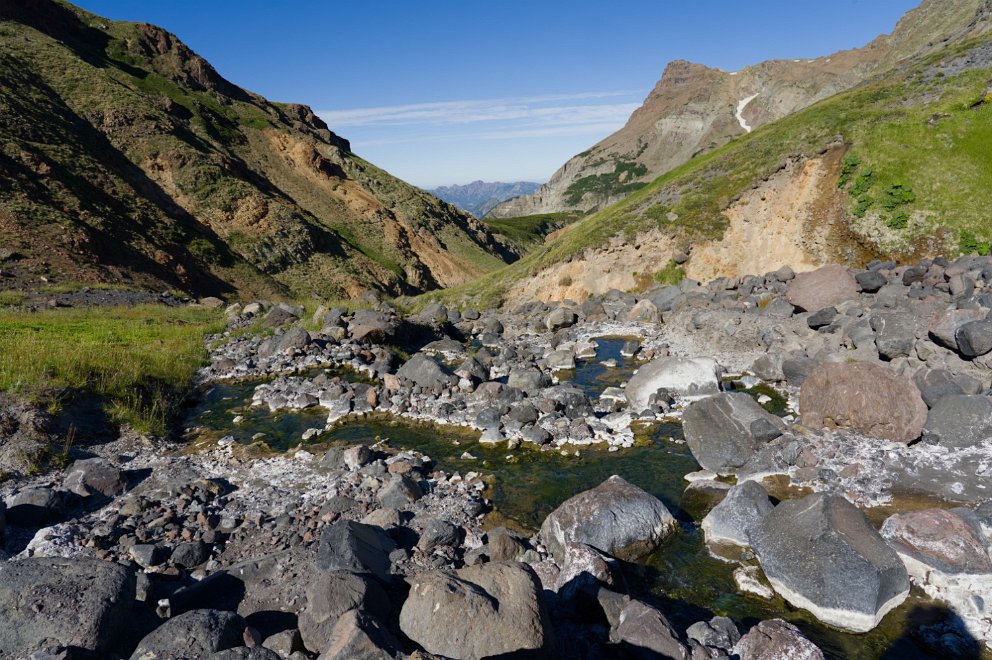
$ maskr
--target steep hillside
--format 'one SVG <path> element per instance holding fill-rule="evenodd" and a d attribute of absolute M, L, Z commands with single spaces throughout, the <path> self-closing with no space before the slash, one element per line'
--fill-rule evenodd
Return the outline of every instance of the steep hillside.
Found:
<path fill-rule="evenodd" d="M 772 271 L 787 263 L 800 271 L 831 261 L 861 265 L 874 257 L 904 257 L 988 251 L 992 233 L 992 60 L 992 35 L 985 34 L 906 63 L 890 73 L 757 130 L 668 172 L 621 202 L 572 225 L 556 239 L 502 271 L 444 295 L 484 306 L 506 299 L 578 299 L 613 288 L 633 289 L 680 271 L 699 279 Z M 672 258 L 685 263 L 675 269 Z"/>
<path fill-rule="evenodd" d="M 476 218 L 481 218 L 493 208 L 502 202 L 515 197 L 532 194 L 541 186 L 537 183 L 521 181 L 509 183 L 497 182 L 484 182 L 480 180 L 468 184 L 444 186 L 427 191 L 463 210 L 473 214 Z"/>
<path fill-rule="evenodd" d="M 811 60 L 774 60 L 730 72 L 684 61 L 671 62 L 641 108 L 635 111 L 624 128 L 565 163 L 537 193 L 508 201 L 489 212 L 494 216 L 516 216 L 575 209 L 584 211 L 597 210 L 619 201 L 661 174 L 754 129 L 791 114 L 891 69 L 906 58 L 926 53 L 989 29 L 992 5 L 988 0 L 925 0 L 920 6 L 905 15 L 890 35 L 881 36 L 863 48 L 841 52 Z"/>
<path fill-rule="evenodd" d="M 180 289 L 199 294 L 271 294 L 351 296 L 369 288 L 398 295 L 463 283 L 513 256 L 482 223 L 362 160 L 306 106 L 270 102 L 230 83 L 170 33 L 151 25 L 111 22 L 56 0 L 0 0 L 0 226 L 7 288 L 43 281 L 107 282 Z"/>

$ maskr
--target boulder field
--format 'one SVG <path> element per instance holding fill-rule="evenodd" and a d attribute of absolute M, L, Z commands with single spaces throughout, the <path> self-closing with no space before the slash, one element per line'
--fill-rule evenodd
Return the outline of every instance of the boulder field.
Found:
<path fill-rule="evenodd" d="M 894 610 L 940 605 L 947 616 L 907 623 L 907 642 L 920 652 L 960 658 L 992 643 L 992 502 L 992 334 L 992 258 L 964 257 L 905 265 L 876 261 L 860 271 L 831 266 L 797 275 L 790 270 L 706 283 L 687 281 L 634 294 L 615 291 L 579 302 L 531 303 L 484 311 L 431 304 L 411 314 L 375 300 L 359 311 L 322 306 L 311 315 L 292 305 L 260 301 L 227 307 L 228 330 L 207 338 L 211 361 L 196 376 L 202 390 L 234 383 L 249 393 L 230 429 L 253 417 L 306 414 L 313 427 L 280 439 L 284 452 L 190 426 L 185 437 L 170 442 L 124 429 L 112 443 L 76 443 L 66 469 L 41 476 L 17 473 L 11 454 L 54 428 L 30 403 L 4 398 L 0 421 L 0 606 L 0 658 L 456 658 L 523 657 L 823 658 L 806 623 L 773 618 L 745 621 L 709 615 L 652 590 L 637 563 L 664 556 L 695 535 L 726 562 L 745 598 L 789 603 L 841 635 L 873 631 Z M 528 530 L 492 516 L 492 478 L 479 472 L 442 469 L 439 462 L 398 442 L 326 443 L 321 435 L 369 417 L 456 426 L 514 460 L 590 460 L 592 446 L 618 453 L 643 448 L 641 430 L 664 422 L 700 466 L 682 481 L 683 501 L 662 501 L 633 474 L 619 474 L 574 488 Z M 607 337 L 618 343 L 624 366 L 600 354 Z M 474 451 L 471 444 L 450 449 L 453 458 Z M 592 366 L 609 379 L 584 378 Z"/>

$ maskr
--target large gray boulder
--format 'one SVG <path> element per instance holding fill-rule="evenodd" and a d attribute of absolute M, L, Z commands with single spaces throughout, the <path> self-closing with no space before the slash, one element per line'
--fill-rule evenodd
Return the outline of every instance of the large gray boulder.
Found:
<path fill-rule="evenodd" d="M 571 327 L 577 322 L 577 315 L 571 310 L 564 308 L 556 308 L 549 313 L 545 319 L 545 327 L 550 331 L 555 331 L 559 329 Z"/>
<path fill-rule="evenodd" d="M 305 349 L 311 342 L 310 335 L 306 329 L 299 327 L 295 327 L 285 332 L 279 340 L 277 351 L 281 353 L 291 353 L 296 351 Z"/>
<path fill-rule="evenodd" d="M 615 557 L 633 560 L 650 553 L 678 529 L 678 523 L 660 500 L 618 476 L 614 475 L 595 488 L 580 493 L 565 501 L 544 520 L 538 537 L 560 564 L 565 561 L 567 544 L 573 542 L 583 543 Z"/>
<path fill-rule="evenodd" d="M 965 357 L 970 359 L 982 356 L 992 352 L 992 321 L 983 320 L 969 322 L 962 325 L 956 330 L 955 337 L 960 353 Z"/>
<path fill-rule="evenodd" d="M 169 619 L 142 639 L 131 656 L 131 660 L 183 660 L 191 658 L 205 658 L 211 654 L 244 645 L 243 634 L 246 627 L 245 619 L 233 612 L 200 608 Z"/>
<path fill-rule="evenodd" d="M 958 329 L 967 323 L 980 320 L 986 317 L 982 310 L 974 309 L 949 309 L 936 314 L 931 321 L 928 330 L 931 337 L 938 343 L 953 350 L 958 350 L 957 335 Z"/>
<path fill-rule="evenodd" d="M 439 389 L 456 384 L 459 379 L 445 367 L 427 355 L 418 353 L 399 368 L 396 375 L 412 382 L 419 386 L 430 389 Z"/>
<path fill-rule="evenodd" d="M 300 635 L 306 647 L 315 652 L 323 651 L 330 645 L 334 627 L 342 615 L 350 610 L 357 609 L 374 616 L 385 616 L 390 609 L 389 598 L 380 585 L 374 580 L 343 571 L 331 571 L 311 576 L 306 591 L 306 604 L 299 614 L 298 622 Z"/>
<path fill-rule="evenodd" d="M 721 474 L 732 474 L 752 457 L 759 447 L 773 435 L 782 433 L 787 426 L 780 418 L 768 412 L 746 393 L 721 393 L 692 402 L 684 412 L 683 425 L 686 441 L 694 457 L 703 468 Z"/>
<path fill-rule="evenodd" d="M 431 571 L 408 578 L 411 588 L 400 614 L 400 629 L 412 640 L 432 654 L 453 658 L 479 658 L 546 649 L 551 639 L 542 597 L 543 591 L 538 577 L 528 565 L 517 563 L 489 563 L 451 571 Z"/>
<path fill-rule="evenodd" d="M 12 525 L 27 527 L 38 527 L 61 519 L 65 514 L 65 505 L 61 493 L 46 487 L 29 487 L 18 491 L 6 501 L 7 509 L 6 520 Z"/>
<path fill-rule="evenodd" d="M 352 339 L 359 342 L 365 341 L 371 343 L 385 343 L 396 338 L 399 326 L 396 321 L 383 313 L 372 310 L 357 310 L 348 325 L 348 332 Z"/>
<path fill-rule="evenodd" d="M 789 303 L 807 312 L 815 312 L 828 307 L 834 307 L 848 300 L 856 300 L 859 295 L 859 288 L 855 279 L 843 266 L 831 264 L 810 272 L 799 273 L 789 285 L 787 296 Z"/>
<path fill-rule="evenodd" d="M 875 334 L 875 342 L 879 355 L 889 360 L 912 355 L 915 349 L 916 338 L 916 319 L 912 314 L 901 312 L 887 312 L 873 315 L 870 320 L 870 325 Z"/>
<path fill-rule="evenodd" d="M 316 564 L 319 569 L 325 571 L 346 571 L 373 575 L 381 579 L 388 579 L 390 566 L 389 554 L 395 549 L 395 543 L 381 528 L 352 521 L 339 521 L 323 529 L 318 545 Z"/>
<path fill-rule="evenodd" d="M 940 398 L 928 413 L 923 432 L 923 440 L 948 447 L 963 448 L 973 447 L 985 440 L 992 439 L 992 398 L 981 395 L 951 395 Z"/>
<path fill-rule="evenodd" d="M 120 470 L 111 464 L 105 458 L 96 457 L 74 461 L 63 480 L 63 488 L 82 497 L 95 497 L 99 499 L 111 498 L 121 493 L 126 489 L 127 483 Z"/>
<path fill-rule="evenodd" d="M 628 402 L 634 412 L 648 409 L 650 397 L 663 388 L 671 393 L 689 396 L 701 396 L 719 392 L 718 365 L 712 358 L 704 358 L 665 357 L 651 362 L 639 368 L 629 381 L 625 390 Z"/>
<path fill-rule="evenodd" d="M 760 622 L 738 641 L 733 648 L 732 657 L 742 660 L 824 660 L 824 655 L 818 647 L 808 639 L 792 624 L 780 619 L 773 619 Z"/>
<path fill-rule="evenodd" d="M 874 628 L 888 612 L 903 602 L 909 593 L 909 578 L 902 561 L 857 508 L 841 496 L 816 493 L 805 498 L 783 502 L 750 530 L 750 544 L 757 554 L 763 571 L 776 591 L 792 605 L 808 610 L 824 623 L 855 632 L 865 632 Z"/>
<path fill-rule="evenodd" d="M 534 367 L 514 367 L 510 372 L 507 379 L 507 386 L 521 391 L 526 393 L 530 396 L 535 396 L 545 387 L 551 384 L 551 380 L 549 376 L 540 370 Z"/>
<path fill-rule="evenodd" d="M 132 571 L 118 564 L 92 559 L 28 558 L 0 562 L 0 658 L 23 658 L 53 643 L 63 647 L 72 647 L 96 656 L 101 656 L 115 643 L 126 622 L 135 599 L 135 577 Z"/>
<path fill-rule="evenodd" d="M 774 509 L 767 492 L 758 482 L 746 481 L 731 488 L 722 501 L 713 508 L 704 518 L 701 525 L 707 543 L 729 543 L 746 547 L 750 542 L 749 531 Z"/>
<path fill-rule="evenodd" d="M 868 435 L 902 443 L 908 443 L 919 438 L 927 417 L 927 408 L 916 385 L 909 378 L 895 374 L 879 364 L 867 362 L 839 362 L 819 365 L 802 384 L 800 395 L 801 424 L 815 428 L 845 427 L 855 429 Z"/>
<path fill-rule="evenodd" d="M 612 642 L 622 644 L 627 653 L 636 658 L 650 659 L 663 658 L 678 660 L 686 660 L 689 656 L 688 648 L 681 642 L 677 633 L 669 622 L 660 611 L 638 600 L 632 600 L 622 609 L 618 622 L 611 631 L 610 638 Z"/>

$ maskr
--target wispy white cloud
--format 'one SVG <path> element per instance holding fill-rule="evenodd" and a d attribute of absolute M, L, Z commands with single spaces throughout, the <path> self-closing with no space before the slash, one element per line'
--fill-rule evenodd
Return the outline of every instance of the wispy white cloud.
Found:
<path fill-rule="evenodd" d="M 638 104 L 596 102 L 630 96 L 631 92 L 593 92 L 579 94 L 454 101 L 363 108 L 344 110 L 325 110 L 317 113 L 333 128 L 380 125 L 451 125 L 501 121 L 505 122 L 528 121 L 552 124 L 565 120 L 574 123 L 601 121 L 608 116 L 613 121 L 618 113 L 624 113 L 624 119 Z"/>
<path fill-rule="evenodd" d="M 615 121 L 592 123 L 541 126 L 517 128 L 510 127 L 485 131 L 448 133 L 422 133 L 393 137 L 375 138 L 362 140 L 363 147 L 405 144 L 477 141 L 560 137 L 603 136 L 618 129 L 633 109 L 617 116 Z"/>

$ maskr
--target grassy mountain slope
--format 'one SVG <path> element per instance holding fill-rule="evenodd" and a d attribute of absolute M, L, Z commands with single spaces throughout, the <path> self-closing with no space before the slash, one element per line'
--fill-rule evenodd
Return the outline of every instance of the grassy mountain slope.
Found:
<path fill-rule="evenodd" d="M 565 163 L 537 193 L 507 201 L 491 211 L 491 215 L 515 216 L 575 209 L 585 211 L 600 210 L 634 192 L 658 176 L 747 132 L 747 127 L 759 127 L 789 115 L 892 69 L 905 59 L 932 52 L 989 28 L 992 6 L 987 0 L 923 0 L 922 4 L 905 14 L 891 34 L 881 36 L 865 46 L 813 59 L 767 61 L 732 72 L 683 61 L 671 62 L 656 86 L 623 128 Z"/>
<path fill-rule="evenodd" d="M 504 263 L 514 255 L 479 222 L 438 199 L 395 178 L 352 154 L 348 142 L 337 136 L 305 106 L 270 102 L 232 84 L 172 35 L 156 26 L 108 21 L 56 0 L 0 0 L 0 231 L 6 258 L 0 266 L 24 287 L 41 280 L 123 283 L 204 294 L 353 296 L 368 288 L 398 295 L 461 283 Z"/>
<path fill-rule="evenodd" d="M 556 265 L 578 260 L 606 259 L 611 238 L 630 243 L 650 234 L 670 237 L 672 246 L 682 248 L 721 240 L 729 226 L 726 211 L 749 191 L 757 189 L 792 162 L 817 157 L 833 149 L 844 153 L 832 177 L 833 201 L 841 218 L 830 239 L 831 258 L 861 261 L 875 255 L 905 256 L 985 249 L 992 238 L 992 96 L 992 38 L 986 34 L 902 65 L 897 70 L 766 126 L 668 172 L 623 201 L 578 222 L 558 238 L 496 274 L 442 294 L 448 299 L 487 305 L 505 299 L 523 281 L 548 275 Z M 648 251 L 638 270 L 645 274 L 662 270 L 671 255 Z M 812 223 L 829 214 L 825 209 L 814 213 Z M 759 224 L 768 220 L 758 215 L 752 220 Z M 690 272 L 695 254 L 686 265 Z"/>

